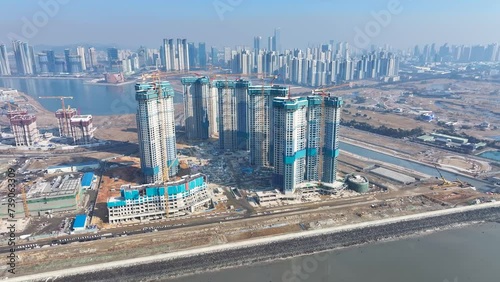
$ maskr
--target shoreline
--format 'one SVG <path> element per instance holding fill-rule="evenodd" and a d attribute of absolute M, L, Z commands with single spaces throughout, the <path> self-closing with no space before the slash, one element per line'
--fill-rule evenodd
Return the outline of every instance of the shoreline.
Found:
<path fill-rule="evenodd" d="M 180 251 L 141 258 L 137 258 L 79 267 L 75 268 L 10 278 L 9 281 L 41 281 L 51 277 L 55 281 L 108 281 L 113 278 L 122 281 L 136 281 L 146 278 L 140 274 L 148 273 L 148 277 L 174 278 L 208 271 L 229 268 L 306 255 L 386 240 L 396 239 L 408 236 L 417 236 L 430 230 L 438 230 L 464 223 L 471 224 L 475 222 L 496 221 L 500 220 L 500 202 L 442 210 L 342 226 L 255 239 L 232 243 Z M 186 265 L 190 265 L 189 273 L 186 273 Z"/>
<path fill-rule="evenodd" d="M 0 76 L 0 79 L 10 79 L 8 78 L 15 79 L 69 79 L 80 80 L 91 79 L 95 79 L 97 78 L 87 77 L 71 77 L 53 76 L 49 76 L 45 77 L 41 76 Z"/>
<path fill-rule="evenodd" d="M 386 155 L 391 156 L 389 153 L 379 149 L 380 148 L 372 148 L 373 145 L 369 143 L 364 143 L 355 139 L 356 142 L 352 142 L 351 140 L 348 140 L 344 137 L 341 141 L 350 145 L 359 147 Z M 463 177 L 470 178 L 482 183 L 487 186 L 491 184 L 490 183 L 481 179 L 475 178 L 473 176 L 469 175 L 457 170 L 452 169 L 446 166 L 443 166 L 438 169 L 442 170 L 459 175 Z M 414 158 L 405 158 L 402 156 L 393 155 L 393 157 L 407 161 L 417 164 L 427 166 L 425 167 L 434 168 L 431 164 L 413 159 Z M 417 171 L 421 174 L 422 172 Z M 353 154 L 357 155 L 354 152 Z M 365 158 L 367 157 L 361 156 Z"/>

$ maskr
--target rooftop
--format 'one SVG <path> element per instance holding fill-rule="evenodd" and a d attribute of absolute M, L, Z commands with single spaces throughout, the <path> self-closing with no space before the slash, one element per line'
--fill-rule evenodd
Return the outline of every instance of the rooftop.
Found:
<path fill-rule="evenodd" d="M 81 186 L 84 187 L 90 187 L 92 183 L 94 177 L 94 173 L 90 172 L 88 172 L 84 174 L 81 180 Z"/>
<path fill-rule="evenodd" d="M 87 216 L 84 214 L 78 214 L 80 215 L 76 215 L 73 225 L 73 229 L 78 228 L 85 228 Z"/>
<path fill-rule="evenodd" d="M 75 193 L 81 186 L 80 178 L 78 177 L 71 178 L 70 175 L 67 175 L 63 178 L 57 178 L 55 182 L 52 184 L 48 182 L 41 182 L 37 183 L 31 187 L 27 193 L 27 198 L 53 197 L 58 197 L 66 195 L 71 195 Z"/>
<path fill-rule="evenodd" d="M 75 115 L 77 116 L 73 116 L 70 121 L 73 122 L 82 122 L 91 121 L 92 119 L 92 115 Z"/>

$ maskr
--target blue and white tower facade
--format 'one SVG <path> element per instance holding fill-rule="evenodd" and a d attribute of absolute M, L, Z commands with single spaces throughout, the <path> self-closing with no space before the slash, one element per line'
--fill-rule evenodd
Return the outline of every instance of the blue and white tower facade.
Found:
<path fill-rule="evenodd" d="M 171 177 L 175 176 L 178 172 L 175 129 L 174 102 L 174 91 L 169 82 L 164 81 L 156 83 L 152 82 L 144 83 L 139 83 L 135 85 L 136 95 L 136 99 L 138 103 L 136 119 L 137 117 L 138 139 L 141 163 L 141 169 L 146 183 L 155 183 L 167 181 Z"/>

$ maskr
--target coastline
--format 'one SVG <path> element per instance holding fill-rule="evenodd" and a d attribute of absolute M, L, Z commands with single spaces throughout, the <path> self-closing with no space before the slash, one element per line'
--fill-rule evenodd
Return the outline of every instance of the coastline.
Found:
<path fill-rule="evenodd" d="M 49 76 L 45 77 L 41 76 L 0 76 L 0 79 L 10 79 L 8 78 L 17 79 L 48 79 L 46 80 L 53 79 L 70 79 L 79 80 L 94 79 L 96 78 L 88 77 L 71 77 L 53 76 Z"/>
<path fill-rule="evenodd" d="M 170 253 L 141 258 L 130 259 L 43 273 L 11 278 L 9 281 L 41 281 L 51 277 L 55 281 L 111 281 L 108 279 L 118 279 L 122 281 L 137 281 L 145 278 L 144 275 L 166 278 L 186 276 L 208 271 L 214 271 L 223 269 L 312 254 L 331 250 L 387 240 L 392 240 L 409 236 L 417 236 L 430 230 L 434 231 L 453 227 L 458 225 L 469 224 L 486 221 L 498 221 L 500 217 L 500 202 L 442 210 L 355 224 L 263 238 Z M 186 265 L 190 265 L 189 272 L 186 272 Z"/>

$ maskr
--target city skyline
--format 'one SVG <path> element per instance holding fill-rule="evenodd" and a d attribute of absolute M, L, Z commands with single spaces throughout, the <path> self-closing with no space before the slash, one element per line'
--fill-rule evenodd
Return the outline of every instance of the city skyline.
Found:
<path fill-rule="evenodd" d="M 257 1 L 198 1 L 187 3 L 180 2 L 160 4 L 154 10 L 148 5 L 131 4 L 121 7 L 112 2 L 103 3 L 95 1 L 81 3 L 74 1 L 50 0 L 37 2 L 17 1 L 7 1 L 1 3 L 10 12 L 3 16 L 0 28 L 0 41 L 6 44 L 13 39 L 26 40 L 32 45 L 47 44 L 61 45 L 86 42 L 118 45 L 122 48 L 143 45 L 156 48 L 160 45 L 157 38 L 158 30 L 165 26 L 163 37 L 176 38 L 188 37 L 195 41 L 205 42 L 210 46 L 228 46 L 241 45 L 252 46 L 254 36 L 262 36 L 264 46 L 269 36 L 273 36 L 273 28 L 280 27 L 282 49 L 303 48 L 311 44 L 319 44 L 330 40 L 354 42 L 359 30 L 363 30 L 371 23 L 378 21 L 380 29 L 375 36 L 370 36 L 369 41 L 373 44 L 388 44 L 398 48 L 410 48 L 418 43 L 485 44 L 495 41 L 491 31 L 493 26 L 498 25 L 499 21 L 496 16 L 500 10 L 500 3 L 485 0 L 472 3 L 449 1 L 432 2 L 426 1 L 413 2 L 400 0 L 380 1 L 361 1 L 361 3 L 337 3 L 333 1 L 300 1 L 290 7 L 282 1 L 275 1 L 268 3 Z M 133 15 L 147 10 L 149 16 L 138 21 L 133 21 Z M 482 15 L 470 20 L 470 12 Z M 94 14 L 90 23 L 86 16 L 87 12 Z M 261 14 L 258 22 L 251 15 L 256 13 Z M 389 13 L 389 18 L 384 19 L 384 11 Z M 468 17 L 468 21 L 461 20 L 464 16 Z M 113 31 L 110 38 L 109 30 Z"/>

